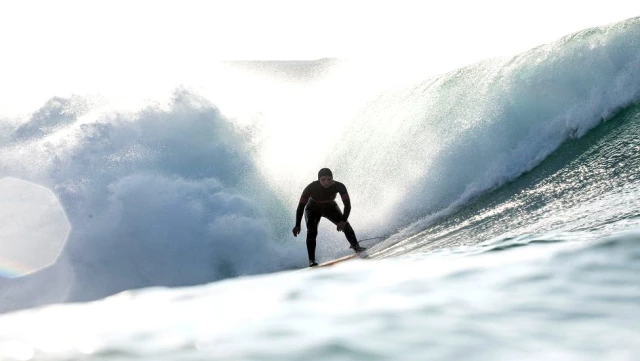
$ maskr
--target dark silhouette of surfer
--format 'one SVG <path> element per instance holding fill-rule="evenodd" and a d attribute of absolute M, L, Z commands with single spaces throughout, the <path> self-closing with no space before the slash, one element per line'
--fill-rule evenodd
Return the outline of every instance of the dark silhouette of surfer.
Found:
<path fill-rule="evenodd" d="M 304 214 L 307 231 L 306 243 L 308 254 L 310 267 L 317 266 L 315 259 L 316 238 L 318 233 L 318 225 L 322 217 L 325 217 L 337 226 L 337 231 L 344 233 L 352 249 L 356 252 L 362 252 L 365 248 L 359 246 L 354 230 L 347 220 L 351 210 L 351 204 L 345 185 L 339 182 L 333 180 L 333 175 L 330 169 L 326 168 L 322 168 L 318 173 L 318 180 L 311 183 L 303 190 L 296 212 L 296 222 L 293 231 L 293 235 L 297 237 L 300 232 L 302 215 Z M 339 192 L 344 206 L 344 214 L 340 209 L 334 199 Z"/>

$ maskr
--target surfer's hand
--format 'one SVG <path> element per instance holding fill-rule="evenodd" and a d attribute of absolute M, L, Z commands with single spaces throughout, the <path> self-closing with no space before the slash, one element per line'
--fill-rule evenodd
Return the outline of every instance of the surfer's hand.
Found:
<path fill-rule="evenodd" d="M 342 232 L 346 226 L 346 222 L 342 221 L 337 224 L 337 231 Z"/>
<path fill-rule="evenodd" d="M 294 237 L 298 237 L 297 236 L 300 232 L 300 227 L 296 227 L 298 226 L 294 227 L 292 231 L 294 236 Z"/>

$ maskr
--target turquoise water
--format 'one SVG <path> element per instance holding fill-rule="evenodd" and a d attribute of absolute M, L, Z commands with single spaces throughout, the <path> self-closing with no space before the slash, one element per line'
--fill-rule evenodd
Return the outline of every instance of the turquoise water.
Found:
<path fill-rule="evenodd" d="M 639 351 L 639 282 L 640 235 L 637 231 L 609 235 L 595 240 L 584 241 L 585 235 L 564 233 L 562 237 L 542 234 L 480 247 L 416 253 L 380 260 L 357 260 L 327 269 L 293 271 L 229 280 L 191 288 L 130 291 L 97 302 L 57 306 L 8 314 L 1 317 L 0 348 L 4 359 L 82 360 L 276 360 L 327 359 L 350 360 L 448 360 L 461 358 L 475 360 L 515 359 L 532 360 L 633 360 Z"/>

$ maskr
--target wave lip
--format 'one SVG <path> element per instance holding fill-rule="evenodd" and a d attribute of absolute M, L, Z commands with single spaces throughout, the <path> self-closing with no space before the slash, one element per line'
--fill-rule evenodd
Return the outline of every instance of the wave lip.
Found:
<path fill-rule="evenodd" d="M 566 141 L 584 136 L 587 132 L 640 99 L 640 17 L 609 26 L 585 30 L 508 59 L 492 59 L 418 83 L 414 86 L 385 93 L 363 111 L 349 129 L 330 160 L 338 164 L 335 168 L 360 169 L 343 180 L 353 189 L 355 206 L 366 208 L 365 213 L 376 215 L 371 224 L 385 224 L 388 230 L 407 225 L 428 215 L 434 215 L 411 226 L 410 234 L 423 229 L 429 224 L 483 194 L 515 179 L 538 165 Z"/>

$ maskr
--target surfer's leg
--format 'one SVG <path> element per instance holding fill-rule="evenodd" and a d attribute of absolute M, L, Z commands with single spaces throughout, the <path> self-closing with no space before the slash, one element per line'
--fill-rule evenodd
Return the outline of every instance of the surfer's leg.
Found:
<path fill-rule="evenodd" d="M 357 237 L 356 236 L 354 231 L 349 222 L 347 222 L 345 227 L 343 231 L 347 239 L 351 245 L 358 245 Z"/>
<path fill-rule="evenodd" d="M 326 207 L 323 213 L 323 216 L 331 221 L 332 223 L 337 224 L 342 221 L 343 217 L 343 213 L 335 202 L 331 205 Z M 350 244 L 351 248 L 358 249 L 361 247 L 358 244 L 357 238 L 353 229 L 349 222 L 346 222 L 346 225 L 343 231 L 347 240 Z"/>
<path fill-rule="evenodd" d="M 305 208 L 305 220 L 307 229 L 307 233 L 306 242 L 309 260 L 311 261 L 315 261 L 316 238 L 318 231 L 318 225 L 322 215 L 320 212 L 311 208 Z"/>

